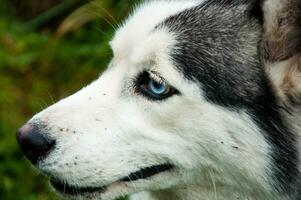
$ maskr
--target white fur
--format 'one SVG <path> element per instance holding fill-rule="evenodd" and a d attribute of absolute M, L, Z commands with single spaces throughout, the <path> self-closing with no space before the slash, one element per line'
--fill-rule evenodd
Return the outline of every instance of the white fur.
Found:
<path fill-rule="evenodd" d="M 139 46 L 141 41 L 143 41 L 149 36 L 151 31 L 161 22 L 168 17 L 188 8 L 200 4 L 203 0 L 192 0 L 184 1 L 186 0 L 166 1 L 158 1 L 149 1 L 144 3 L 140 5 L 133 15 L 128 18 L 125 23 L 116 33 L 115 37 L 111 43 L 115 58 L 122 59 L 129 55 L 128 54 L 132 53 L 132 48 L 136 48 L 137 44 Z"/>

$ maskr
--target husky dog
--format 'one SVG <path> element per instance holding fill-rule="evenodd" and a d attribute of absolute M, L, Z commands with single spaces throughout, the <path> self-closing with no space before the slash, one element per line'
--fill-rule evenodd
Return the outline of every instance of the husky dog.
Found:
<path fill-rule="evenodd" d="M 57 192 L 68 198 L 75 199 L 97 199 L 110 200 L 127 195 L 133 200 L 301 200 L 301 21 L 301 0 L 213 0 L 185 1 L 174 1 L 148 1 L 140 5 L 116 33 L 111 43 L 114 56 L 107 70 L 100 78 L 84 89 L 50 107 L 33 117 L 28 123 L 18 130 L 17 138 L 27 158 L 42 172 L 50 177 L 51 184 Z"/>

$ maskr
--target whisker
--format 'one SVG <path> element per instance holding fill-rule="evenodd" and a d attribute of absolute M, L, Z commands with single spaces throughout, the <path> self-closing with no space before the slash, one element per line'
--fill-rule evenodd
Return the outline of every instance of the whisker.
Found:
<path fill-rule="evenodd" d="M 100 14 L 96 11 L 99 10 L 100 10 L 104 12 L 106 16 L 108 13 L 108 11 L 100 5 L 98 5 L 100 4 L 96 2 L 98 1 L 95 1 L 90 4 L 92 4 L 98 9 L 94 10 L 89 11 L 105 21 L 107 23 L 115 30 L 117 30 L 118 26 L 114 24 L 116 22 L 111 22 L 107 17 L 102 14 Z"/>
<path fill-rule="evenodd" d="M 52 104 L 56 103 L 55 102 L 53 97 L 49 91 L 47 89 L 47 93 L 51 100 Z"/>
<path fill-rule="evenodd" d="M 107 16 L 111 18 L 112 22 L 110 22 L 110 23 L 114 29 L 115 31 L 118 27 L 118 22 L 117 21 L 111 13 L 106 9 L 102 7 L 98 7 L 101 9 L 102 9 L 102 10 Z"/>

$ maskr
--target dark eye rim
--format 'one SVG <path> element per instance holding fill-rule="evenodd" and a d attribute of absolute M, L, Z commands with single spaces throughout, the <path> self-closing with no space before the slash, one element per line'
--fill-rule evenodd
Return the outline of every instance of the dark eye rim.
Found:
<path fill-rule="evenodd" d="M 147 71 L 143 71 L 143 72 L 139 74 L 135 84 L 135 92 L 142 95 L 151 100 L 163 100 L 168 98 L 174 95 L 180 94 L 179 91 L 172 86 L 168 85 L 170 88 L 170 89 L 167 93 L 160 95 L 155 94 L 148 90 L 148 84 L 151 79 L 150 73 Z"/>

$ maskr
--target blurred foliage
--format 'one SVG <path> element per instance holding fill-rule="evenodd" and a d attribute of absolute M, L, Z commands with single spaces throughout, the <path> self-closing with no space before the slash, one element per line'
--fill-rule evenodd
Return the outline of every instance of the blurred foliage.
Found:
<path fill-rule="evenodd" d="M 52 200 L 59 199 L 48 189 L 47 180 L 31 167 L 22 154 L 15 140 L 15 130 L 29 119 L 32 115 L 61 98 L 71 94 L 98 77 L 109 61 L 111 54 L 108 43 L 115 29 L 131 8 L 138 1 L 110 0 L 88 1 L 81 1 L 77 4 L 68 5 L 69 0 L 25 0 L 0 0 L 0 199 L 11 200 Z"/>

